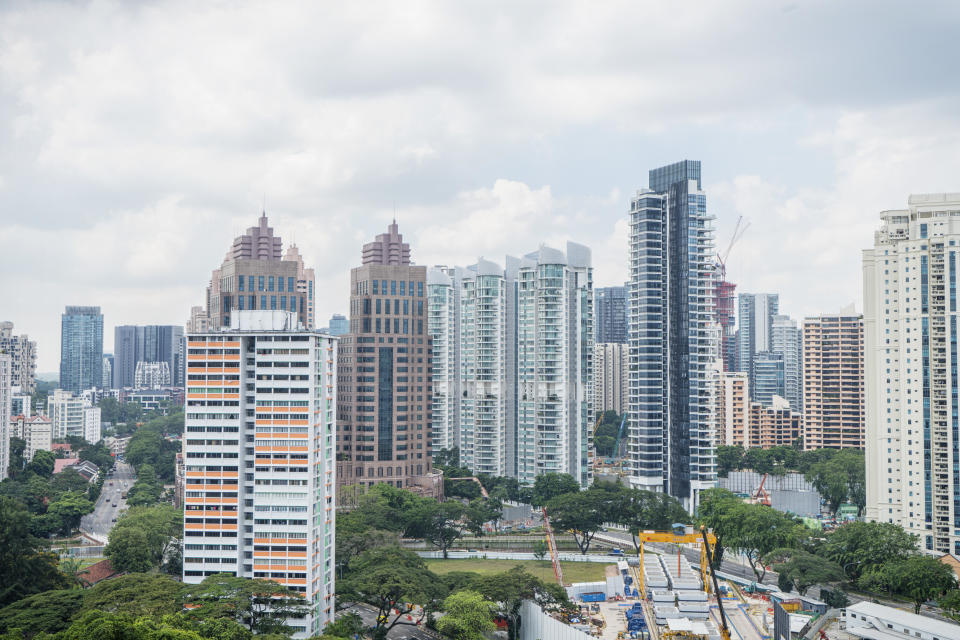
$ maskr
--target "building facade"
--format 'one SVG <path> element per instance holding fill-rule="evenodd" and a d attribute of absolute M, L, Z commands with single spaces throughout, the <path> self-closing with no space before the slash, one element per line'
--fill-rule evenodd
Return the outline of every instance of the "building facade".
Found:
<path fill-rule="evenodd" d="M 931 552 L 960 554 L 960 417 L 957 333 L 958 313 L 955 295 L 960 254 L 960 193 L 910 195 L 907 209 L 881 212 L 882 226 L 875 232 L 873 249 L 864 250 L 864 339 L 866 430 L 866 517 L 870 520 L 896 523 L 920 537 L 921 548 Z"/>
<path fill-rule="evenodd" d="M 21 438 L 25 441 L 24 460 L 28 462 L 32 460 L 37 451 L 42 450 L 51 451 L 53 438 L 51 421 L 47 418 L 39 415 L 30 417 L 17 415 L 12 426 L 12 435 Z"/>
<path fill-rule="evenodd" d="M 102 375 L 101 384 L 98 388 L 105 389 L 109 389 L 113 388 L 113 373 L 114 359 L 112 354 L 104 354 L 103 359 Z"/>
<path fill-rule="evenodd" d="M 594 297 L 596 328 L 596 343 L 628 343 L 628 309 L 627 286 L 600 287 L 595 290 Z"/>
<path fill-rule="evenodd" d="M 717 377 L 717 390 L 715 397 L 717 404 L 717 421 L 716 444 L 728 446 L 744 446 L 746 442 L 746 432 L 750 414 L 749 384 L 747 374 L 743 372 L 722 371 Z"/>
<path fill-rule="evenodd" d="M 336 339 L 304 329 L 291 312 L 244 312 L 232 314 L 232 329 L 188 335 L 188 384 L 184 442 L 184 527 L 183 582 L 193 585 L 216 573 L 273 580 L 304 595 L 309 612 L 305 617 L 287 619 L 298 639 L 320 634 L 324 626 L 334 618 L 335 520 L 334 458 L 336 399 Z"/>
<path fill-rule="evenodd" d="M 341 314 L 333 314 L 329 321 L 328 331 L 331 336 L 339 336 L 349 332 L 349 322 L 347 318 Z"/>
<path fill-rule="evenodd" d="M 30 340 L 27 335 L 13 335 L 13 322 L 0 322 L 0 353 L 6 353 L 11 356 L 12 364 L 12 387 L 18 387 L 22 393 L 33 394 L 36 390 L 36 342 Z"/>
<path fill-rule="evenodd" d="M 721 328 L 720 348 L 723 365 L 723 371 L 739 371 L 738 364 L 738 348 L 737 339 L 735 294 L 736 284 L 723 280 L 716 283 L 715 308 L 716 319 Z M 725 272 L 724 268 L 721 273 Z"/>
<path fill-rule="evenodd" d="M 350 332 L 342 336 L 338 375 L 339 385 L 337 455 L 337 475 L 340 488 L 386 482 L 401 487 L 413 485 L 416 477 L 430 473 L 432 466 L 430 433 L 432 392 L 431 369 L 431 342 L 428 332 L 428 303 L 426 295 L 426 267 L 413 265 L 410 261 L 410 250 L 393 222 L 385 234 L 378 235 L 375 241 L 364 245 L 362 266 L 351 269 Z"/>
<path fill-rule="evenodd" d="M 751 402 L 744 446 L 748 448 L 760 448 L 767 449 L 777 446 L 791 446 L 801 437 L 802 421 L 802 416 L 791 409 L 789 403 L 783 398 L 779 396 L 774 396 L 769 404 L 764 404 L 757 402 Z"/>
<path fill-rule="evenodd" d="M 293 245 L 283 255 L 282 240 L 268 224 L 267 218 L 264 212 L 259 219 L 257 226 L 248 228 L 246 233 L 236 238 L 219 268 L 213 271 L 206 295 L 206 308 L 201 318 L 197 318 L 192 310 L 190 324 L 195 328 L 204 324 L 211 330 L 231 326 L 231 315 L 234 311 L 255 310 L 288 311 L 295 313 L 302 324 L 311 330 L 314 326 L 314 288 L 315 278 L 313 270 L 306 268 L 297 248 Z"/>
<path fill-rule="evenodd" d="M 10 447 L 13 387 L 13 357 L 8 353 L 0 353 L 0 479 L 6 478 L 8 474 L 10 457 Z"/>
<path fill-rule="evenodd" d="M 142 361 L 137 363 L 136 368 L 133 387 L 138 388 L 156 389 L 164 387 L 172 386 L 171 381 L 170 369 L 168 363 L 164 362 L 150 362 Z"/>
<path fill-rule="evenodd" d="M 92 444 L 98 443 L 102 439 L 101 410 L 99 407 L 91 407 L 87 406 L 82 409 L 83 437 L 86 441 Z"/>
<path fill-rule="evenodd" d="M 863 448 L 865 426 L 863 317 L 855 313 L 852 307 L 839 314 L 806 318 L 803 324 L 804 447 L 808 449 L 825 448 Z"/>
<path fill-rule="evenodd" d="M 756 388 L 751 388 L 753 400 L 767 406 L 772 406 L 774 396 L 783 397 L 785 386 L 785 376 L 784 359 L 782 354 L 769 351 L 763 351 L 753 355 L 752 375 L 751 384 Z"/>
<path fill-rule="evenodd" d="M 457 325 L 459 315 L 458 288 L 454 286 L 454 279 L 443 266 L 427 270 L 428 322 L 428 332 L 432 342 L 431 373 L 433 387 L 431 399 L 431 442 L 434 455 L 442 451 L 448 451 L 460 446 L 459 416 L 460 408 L 459 350 Z"/>
<path fill-rule="evenodd" d="M 84 403 L 82 397 L 64 389 L 56 389 L 47 397 L 47 414 L 52 423 L 53 435 L 54 439 L 61 439 L 69 436 L 74 437 L 84 438 Z"/>
<path fill-rule="evenodd" d="M 797 413 L 802 413 L 803 405 L 801 333 L 797 326 L 796 321 L 785 315 L 776 315 L 773 319 L 771 333 L 771 351 L 781 356 L 783 362 L 784 378 L 783 392 L 782 397 L 788 401 L 792 410 Z"/>
<path fill-rule="evenodd" d="M 747 372 L 750 382 L 752 394 L 757 391 L 753 372 L 755 356 L 759 353 L 772 351 L 772 340 L 773 318 L 779 311 L 779 294 L 757 294 L 741 293 L 738 297 L 738 328 L 737 332 L 738 354 L 738 370 Z"/>
<path fill-rule="evenodd" d="M 183 386 L 183 340 L 184 332 L 183 327 L 171 325 L 158 325 L 136 326 L 127 325 L 115 327 L 114 353 L 114 370 L 113 387 L 118 388 L 153 386 Z M 163 368 L 167 374 L 167 380 L 162 384 L 154 385 L 136 382 L 137 371 L 141 363 L 164 363 L 165 367 L 146 367 L 145 372 Z"/>
<path fill-rule="evenodd" d="M 619 415 L 624 415 L 628 410 L 629 386 L 629 346 L 618 343 L 597 343 L 594 347 L 594 358 L 593 362 L 594 376 L 594 391 L 593 402 L 594 412 L 609 411 L 614 411 Z"/>
<path fill-rule="evenodd" d="M 98 307 L 68 306 L 62 316 L 60 372 L 59 383 L 62 389 L 78 393 L 85 389 L 100 386 L 102 382 L 103 346 L 103 316 Z"/>
<path fill-rule="evenodd" d="M 720 356 L 714 309 L 716 268 L 714 264 L 713 219 L 706 211 L 706 197 L 701 188 L 700 161 L 684 161 L 649 171 L 649 189 L 641 190 L 631 202 L 629 249 L 630 271 L 630 381 L 628 463 L 631 484 L 640 488 L 665 492 L 680 499 L 691 509 L 697 504 L 700 491 L 714 486 L 716 479 L 714 439 L 715 421 L 715 365 Z"/>

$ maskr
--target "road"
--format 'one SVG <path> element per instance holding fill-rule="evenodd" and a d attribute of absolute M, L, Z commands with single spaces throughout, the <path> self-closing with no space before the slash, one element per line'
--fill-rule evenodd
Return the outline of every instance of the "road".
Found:
<path fill-rule="evenodd" d="M 106 544 L 109 532 L 120 512 L 126 508 L 126 502 L 120 495 L 131 488 L 135 480 L 135 472 L 132 466 L 118 461 L 112 474 L 105 482 L 93 512 L 82 517 L 80 528 L 82 532 Z"/>
<path fill-rule="evenodd" d="M 397 625 L 389 632 L 387 636 L 389 640 L 436 640 L 437 636 L 431 634 L 411 626 L 403 625 Z M 354 604 L 348 606 L 341 610 L 340 614 L 351 612 L 358 613 L 366 626 L 372 627 L 376 622 L 376 612 L 370 608 L 360 605 Z"/>

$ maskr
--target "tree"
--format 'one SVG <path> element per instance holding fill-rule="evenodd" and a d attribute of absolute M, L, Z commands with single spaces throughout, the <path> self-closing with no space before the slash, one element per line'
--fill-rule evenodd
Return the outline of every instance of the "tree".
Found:
<path fill-rule="evenodd" d="M 865 466 L 864 455 L 862 451 L 851 449 L 841 449 L 828 458 L 811 465 L 805 475 L 807 481 L 811 482 L 826 501 L 832 512 L 836 513 L 842 503 L 849 501 L 857 505 L 858 515 L 862 513 L 866 501 L 865 486 Z"/>
<path fill-rule="evenodd" d="M 364 630 L 364 624 L 361 617 L 352 611 L 341 615 L 334 622 L 328 623 L 322 632 L 326 635 L 352 639 L 356 635 L 361 635 Z"/>
<path fill-rule="evenodd" d="M 416 504 L 409 515 L 407 534 L 417 537 L 422 537 L 440 550 L 444 558 L 448 558 L 448 552 L 453 543 L 462 536 L 467 526 L 464 520 L 466 510 L 463 504 L 457 501 L 450 501 L 439 503 L 431 499 L 425 499 Z"/>
<path fill-rule="evenodd" d="M 458 446 L 450 449 L 442 449 L 434 454 L 434 465 L 444 467 L 448 466 L 453 467 L 458 467 L 460 463 L 460 455 Z"/>
<path fill-rule="evenodd" d="M 164 561 L 175 557 L 182 535 L 182 512 L 171 505 L 161 504 L 148 507 L 133 507 L 120 518 L 109 534 L 108 546 L 105 552 L 119 570 L 126 571 L 142 571 L 163 567 Z M 117 561 L 112 558 L 111 553 L 118 553 L 122 556 L 135 558 L 138 565 L 145 558 L 149 563 L 148 569 L 135 569 L 117 565 Z M 140 537 L 136 535 L 132 536 L 125 532 L 135 530 L 143 534 L 145 542 L 143 552 L 137 549 L 132 556 L 125 555 L 130 553 L 128 545 Z M 117 543 L 111 549 L 116 537 Z M 127 559 L 122 559 L 120 563 L 125 563 Z"/>
<path fill-rule="evenodd" d="M 727 547 L 725 536 L 727 529 L 725 521 L 728 513 L 743 502 L 736 495 L 726 489 L 712 488 L 701 492 L 701 498 L 697 513 L 698 524 L 708 527 L 715 534 L 717 541 L 714 551 L 714 561 L 717 567 L 721 565 L 723 553 Z"/>
<path fill-rule="evenodd" d="M 26 629 L 30 634 L 41 633 L 55 633 L 67 628 L 72 618 L 81 610 L 85 592 L 75 589 L 48 591 L 34 594 L 0 609 L 0 632 L 12 629 Z"/>
<path fill-rule="evenodd" d="M 359 498 L 357 507 L 352 511 L 357 513 L 361 524 L 369 528 L 406 533 L 408 528 L 409 514 L 420 501 L 429 499 L 421 498 L 409 491 L 383 483 L 377 483 Z"/>
<path fill-rule="evenodd" d="M 863 574 L 858 582 L 861 587 L 868 590 L 881 589 L 910 599 L 914 604 L 915 613 L 919 613 L 921 604 L 944 595 L 951 590 L 957 589 L 957 579 L 951 568 L 935 557 L 923 555 L 915 555 L 904 559 L 886 563 Z"/>
<path fill-rule="evenodd" d="M 467 520 L 468 529 L 477 536 L 483 535 L 483 525 L 488 522 L 493 522 L 495 527 L 497 527 L 501 516 L 502 502 L 496 498 L 478 498 L 470 501 L 465 510 L 464 514 Z"/>
<path fill-rule="evenodd" d="M 719 528 L 728 547 L 745 556 L 759 583 L 763 578 L 767 570 L 761 561 L 763 556 L 778 548 L 796 546 L 804 536 L 806 529 L 792 518 L 763 505 L 739 503 L 728 510 L 726 514 L 720 518 Z"/>
<path fill-rule="evenodd" d="M 116 531 L 111 531 L 108 543 L 104 549 L 104 553 L 111 561 L 112 566 L 119 571 L 130 572 L 145 572 L 150 570 L 153 566 L 151 554 L 147 544 L 147 536 L 145 532 L 139 529 L 131 528 L 126 528 Z"/>
<path fill-rule="evenodd" d="M 832 589 L 820 588 L 820 597 L 829 607 L 838 609 L 847 607 L 850 602 L 846 593 L 838 589 Z"/>
<path fill-rule="evenodd" d="M 811 585 L 828 584 L 842 581 L 844 577 L 842 568 L 835 563 L 824 559 L 801 549 L 791 548 L 780 548 L 767 553 L 764 559 L 764 563 L 772 565 L 773 570 L 778 573 L 778 579 L 783 578 L 790 581 L 796 588 L 799 594 L 804 595 Z"/>
<path fill-rule="evenodd" d="M 553 473 L 551 472 L 537 476 L 533 487 L 531 504 L 535 507 L 543 507 L 552 499 L 561 495 L 579 492 L 580 488 L 579 484 L 571 475 L 563 473 Z"/>
<path fill-rule="evenodd" d="M 609 504 L 601 499 L 601 492 L 592 488 L 581 492 L 562 494 L 551 499 L 546 506 L 547 513 L 554 529 L 558 531 L 565 530 L 570 530 L 582 554 L 586 554 L 596 533 L 602 528 L 603 524 L 612 520 L 611 510 Z"/>
<path fill-rule="evenodd" d="M 487 632 L 494 631 L 493 615 L 497 605 L 493 602 L 486 599 L 479 593 L 467 590 L 454 593 L 447 597 L 443 603 L 444 616 L 439 619 L 436 626 L 438 631 L 455 640 L 484 640 Z"/>
<path fill-rule="evenodd" d="M 418 626 L 423 620 L 425 607 L 414 621 L 405 619 L 414 611 L 414 604 L 430 605 L 441 597 L 440 584 L 436 575 L 429 571 L 421 558 L 414 553 L 397 547 L 383 547 L 363 552 L 351 562 L 347 576 L 337 582 L 338 598 L 366 603 L 377 609 L 375 637 L 382 637 L 397 625 Z"/>
<path fill-rule="evenodd" d="M 539 539 L 534 543 L 533 550 L 533 554 L 536 559 L 542 561 L 544 560 L 549 550 L 547 543 L 543 539 Z"/>
<path fill-rule="evenodd" d="M 940 599 L 938 603 L 944 614 L 952 619 L 960 621 L 960 590 L 952 590 Z"/>
<path fill-rule="evenodd" d="M 30 514 L 20 503 L 0 495 L 0 606 L 8 604 L 31 594 L 69 586 L 65 578 L 57 569 L 57 555 L 43 551 L 40 541 L 30 533 Z"/>
<path fill-rule="evenodd" d="M 55 465 L 55 457 L 52 452 L 45 450 L 39 450 L 34 453 L 33 459 L 27 465 L 27 471 L 31 471 L 39 476 L 46 478 L 52 476 Z"/>
<path fill-rule="evenodd" d="M 640 550 L 639 533 L 644 530 L 669 530 L 675 522 L 689 522 L 689 516 L 679 501 L 675 498 L 666 494 L 636 489 L 630 489 L 624 491 L 620 500 L 613 511 L 614 521 L 627 527 L 631 534 L 636 553 L 639 555 Z"/>
<path fill-rule="evenodd" d="M 842 567 L 850 580 L 856 580 L 864 573 L 889 562 L 905 558 L 914 553 L 917 545 L 917 536 L 908 533 L 900 526 L 892 523 L 872 522 L 851 522 L 842 525 L 827 535 L 825 541 L 818 550 L 818 554 Z"/>
<path fill-rule="evenodd" d="M 199 620 L 225 618 L 230 619 L 244 626 L 255 634 L 289 633 L 290 629 L 285 622 L 287 618 L 304 616 L 307 611 L 303 596 L 275 582 L 237 577 L 222 573 L 205 578 L 200 584 L 184 586 L 182 601 L 185 606 L 191 607 L 188 617 Z"/>
<path fill-rule="evenodd" d="M 128 492 L 127 499 L 127 504 L 131 506 L 147 506 L 157 504 L 163 491 L 163 488 L 158 479 L 153 466 L 148 463 L 143 463 L 137 470 L 137 480 Z"/>
<path fill-rule="evenodd" d="M 82 516 L 92 512 L 94 508 L 93 503 L 86 498 L 85 494 L 77 492 L 68 492 L 63 494 L 48 506 L 48 513 L 57 517 L 61 523 L 61 533 L 67 535 L 79 527 Z"/>
<path fill-rule="evenodd" d="M 573 606 L 569 601 L 565 590 L 557 584 L 548 584 L 529 573 L 521 565 L 507 571 L 494 574 L 480 575 L 471 588 L 489 600 L 499 603 L 499 613 L 506 618 L 508 625 L 508 636 L 512 639 L 517 638 L 517 617 L 523 600 L 531 600 L 546 610 L 558 608 L 569 608 Z"/>
<path fill-rule="evenodd" d="M 23 456 L 26 446 L 26 442 L 23 438 L 11 437 L 9 441 L 9 449 L 10 455 L 9 459 L 8 476 L 14 478 L 23 470 L 25 463 Z"/>
<path fill-rule="evenodd" d="M 394 531 L 390 531 L 368 528 L 362 520 L 362 515 L 356 510 L 352 510 L 337 516 L 336 537 L 336 561 L 338 578 L 342 577 L 352 559 L 364 551 L 382 546 L 399 546 L 400 542 L 399 535 Z"/>
<path fill-rule="evenodd" d="M 98 583 L 84 592 L 83 610 L 100 610 L 113 613 L 121 613 L 133 616 L 163 616 L 176 613 L 182 609 L 180 598 L 181 584 L 168 576 L 142 573 L 131 573 Z"/>
<path fill-rule="evenodd" d="M 719 477 L 727 477 L 730 471 L 739 470 L 741 467 L 745 453 L 743 447 L 739 446 L 718 445 L 716 449 L 717 472 Z"/>

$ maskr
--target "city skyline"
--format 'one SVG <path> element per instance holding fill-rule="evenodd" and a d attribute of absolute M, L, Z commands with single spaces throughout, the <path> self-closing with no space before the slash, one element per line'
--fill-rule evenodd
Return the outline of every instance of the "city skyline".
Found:
<path fill-rule="evenodd" d="M 782 312 L 796 319 L 860 303 L 858 247 L 877 227 L 875 213 L 909 193 L 950 191 L 960 123 L 946 44 L 959 23 L 955 7 L 932 3 L 914 12 L 861 3 L 817 7 L 748 2 L 734 7 L 698 6 L 698 20 L 685 23 L 658 6 L 594 8 L 587 17 L 574 5 L 556 4 L 547 23 L 528 13 L 471 15 L 468 8 L 426 5 L 416 41 L 386 12 L 329 13 L 321 20 L 280 11 L 229 12 L 220 7 L 146 12 L 114 4 L 39 6 L 9 4 L 0 13 L 0 35 L 7 42 L 0 107 L 9 116 L 0 158 L 0 286 L 10 297 L 8 319 L 38 343 L 38 372 L 55 372 L 59 309 L 74 304 L 101 305 L 108 328 L 121 324 L 180 323 L 205 283 L 197 276 L 220 261 L 222 243 L 248 227 L 264 205 L 280 235 L 297 243 L 329 299 L 316 309 L 318 319 L 345 312 L 351 247 L 376 233 L 396 214 L 424 265 L 464 263 L 481 255 L 519 254 L 535 243 L 577 241 L 594 250 L 596 286 L 620 285 L 626 280 L 623 211 L 645 169 L 688 156 L 713 167 L 704 186 L 717 219 L 717 248 L 723 249 L 740 214 L 752 224 L 730 257 L 727 276 L 742 291 L 779 291 L 785 295 Z M 248 34 L 243 54 L 259 64 L 240 66 L 220 53 L 234 29 Z M 298 49 L 273 45 L 316 22 L 324 27 Z M 343 34 L 376 28 L 376 48 L 348 46 Z M 628 38 L 624 28 L 658 19 L 656 38 Z M 915 30 L 929 35 L 930 47 L 911 47 L 889 35 Z M 684 50 L 690 40 L 717 53 L 706 63 Z M 176 52 L 159 45 L 173 28 L 183 42 Z M 230 26 L 219 34 L 202 29 L 207 20 Z M 334 50 L 343 63 L 333 70 L 323 63 Z M 62 22 L 71 24 L 71 38 L 55 37 Z M 497 56 L 473 44 L 498 41 Z M 112 115 L 118 112 L 138 115 L 124 126 Z"/>

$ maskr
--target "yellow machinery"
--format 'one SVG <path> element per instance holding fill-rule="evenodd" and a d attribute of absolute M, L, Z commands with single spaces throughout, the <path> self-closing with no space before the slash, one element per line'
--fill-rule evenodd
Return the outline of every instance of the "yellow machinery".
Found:
<path fill-rule="evenodd" d="M 712 557 L 709 544 L 716 544 L 716 537 L 710 532 L 704 532 L 702 537 L 699 533 L 681 533 L 657 531 L 641 531 L 637 537 L 640 542 L 640 550 L 639 593 L 645 593 L 643 566 L 644 542 L 651 542 L 680 544 L 687 543 L 700 544 L 700 570 L 702 583 L 705 591 L 710 592 L 710 584 L 708 580 L 707 568 L 709 564 L 708 558 Z"/>
<path fill-rule="evenodd" d="M 719 587 L 715 571 L 712 564 L 713 555 L 709 538 L 713 538 L 713 543 L 716 543 L 715 537 L 707 531 L 705 527 L 701 527 L 701 533 L 705 550 L 705 556 L 708 560 L 707 564 L 713 584 L 722 623 L 720 630 L 722 640 L 730 640 L 731 637 L 726 618 L 723 606 L 723 599 Z M 701 563 L 701 571 L 704 567 Z"/>

